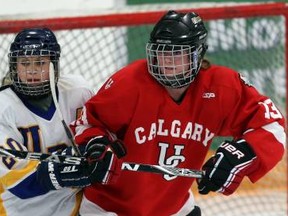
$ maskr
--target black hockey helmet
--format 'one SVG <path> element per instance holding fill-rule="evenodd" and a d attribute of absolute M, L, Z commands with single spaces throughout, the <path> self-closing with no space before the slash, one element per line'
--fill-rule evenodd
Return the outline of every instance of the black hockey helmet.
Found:
<path fill-rule="evenodd" d="M 203 57 L 208 47 L 206 43 L 207 39 L 207 31 L 201 18 L 199 15 L 193 12 L 187 13 L 179 13 L 175 11 L 168 11 L 158 22 L 155 26 L 150 35 L 150 39 L 146 46 L 146 51 L 149 73 L 159 82 L 165 86 L 173 88 L 180 88 L 189 84 L 194 80 L 199 71 Z M 165 55 L 174 57 L 189 56 L 190 62 L 183 66 L 184 59 L 182 59 L 182 65 L 174 63 L 174 65 L 159 65 L 159 59 L 163 59 Z M 180 71 L 174 71 L 173 75 L 165 73 L 165 69 L 170 67 L 177 68 L 184 68 Z"/>
<path fill-rule="evenodd" d="M 16 91 L 22 94 L 27 96 L 36 97 L 46 95 L 50 93 L 50 84 L 49 80 L 42 80 L 39 84 L 35 85 L 31 85 L 20 80 L 18 76 L 17 67 L 17 58 L 19 57 L 48 56 L 53 64 L 55 75 L 55 82 L 57 82 L 59 75 L 59 61 L 61 50 L 60 46 L 57 41 L 56 37 L 50 29 L 46 28 L 28 28 L 19 32 L 16 36 L 10 47 L 10 51 L 8 55 L 9 59 L 9 68 L 10 76 L 13 85 Z"/>

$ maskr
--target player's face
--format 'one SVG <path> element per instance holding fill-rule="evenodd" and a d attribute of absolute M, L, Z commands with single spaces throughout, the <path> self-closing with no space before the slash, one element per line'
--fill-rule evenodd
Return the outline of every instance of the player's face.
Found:
<path fill-rule="evenodd" d="M 173 75 L 184 74 L 188 72 L 191 64 L 190 61 L 190 56 L 188 50 L 177 50 L 175 51 L 159 51 L 157 52 L 157 56 L 158 64 L 160 68 L 162 73 L 168 77 Z"/>
<path fill-rule="evenodd" d="M 21 81 L 30 85 L 36 85 L 43 82 L 44 81 L 49 80 L 49 71 L 50 57 L 48 56 L 33 56 L 29 57 L 18 57 L 17 60 L 17 70 L 18 76 Z"/>

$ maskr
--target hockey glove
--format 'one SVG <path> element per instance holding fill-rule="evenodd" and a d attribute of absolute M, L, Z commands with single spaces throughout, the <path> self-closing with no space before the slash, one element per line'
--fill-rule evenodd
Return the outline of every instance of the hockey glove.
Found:
<path fill-rule="evenodd" d="M 90 163 L 97 162 L 97 166 L 96 170 L 91 173 L 91 178 L 92 182 L 100 183 L 105 184 L 110 184 L 116 182 L 120 174 L 121 170 L 122 162 L 121 158 L 126 155 L 126 150 L 123 144 L 119 139 L 113 142 L 109 140 L 107 136 L 99 136 L 91 139 L 86 146 L 84 156 Z"/>
<path fill-rule="evenodd" d="M 238 187 L 245 176 L 250 173 L 253 168 L 252 163 L 256 156 L 251 148 L 248 143 L 244 140 L 239 140 L 237 141 L 226 141 L 221 144 L 217 150 L 215 155 L 210 158 L 203 166 L 202 168 L 205 173 L 202 179 L 197 181 L 198 185 L 198 190 L 200 194 L 207 194 L 211 191 L 214 191 L 222 193 L 226 195 L 232 194 Z"/>
<path fill-rule="evenodd" d="M 83 164 L 77 164 L 73 165 L 69 164 L 63 164 L 52 162 L 41 162 L 37 168 L 37 179 L 40 184 L 45 188 L 49 190 L 54 190 L 59 189 L 63 187 L 83 187 L 87 186 L 91 184 L 91 180 L 89 177 L 95 167 L 95 164 L 88 164 L 88 162 L 84 162 Z M 75 156 L 75 152 L 73 147 L 69 146 L 60 153 L 57 151 L 51 154 L 59 154 L 65 156 Z"/>
<path fill-rule="evenodd" d="M 201 216 L 201 210 L 198 206 L 194 206 L 194 208 L 191 212 L 186 215 L 187 216 Z"/>
<path fill-rule="evenodd" d="M 83 187 L 91 185 L 92 181 L 90 177 L 92 172 L 96 172 L 97 168 L 97 162 L 90 164 L 86 161 L 78 165 L 73 165 L 61 163 L 49 162 L 41 162 L 38 167 L 36 172 L 38 181 L 40 185 L 49 190 L 57 190 L 63 187 Z"/>
<path fill-rule="evenodd" d="M 85 157 L 89 160 L 96 161 L 102 160 L 105 156 L 107 152 L 112 151 L 114 152 L 119 159 L 125 156 L 126 154 L 126 150 L 124 144 L 119 140 L 114 141 L 110 141 L 108 137 L 106 136 L 98 136 L 93 138 L 86 144 L 85 148 L 84 157 Z"/>

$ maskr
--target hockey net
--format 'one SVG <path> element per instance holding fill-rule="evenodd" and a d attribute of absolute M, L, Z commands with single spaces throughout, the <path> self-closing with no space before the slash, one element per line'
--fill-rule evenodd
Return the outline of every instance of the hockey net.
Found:
<path fill-rule="evenodd" d="M 150 31 L 155 23 L 168 9 L 172 9 L 185 12 L 192 11 L 199 13 L 204 20 L 209 31 L 208 42 L 209 46 L 207 56 L 213 63 L 225 65 L 235 69 L 241 73 L 261 92 L 271 97 L 283 113 L 287 116 L 286 105 L 287 92 L 286 83 L 287 65 L 288 59 L 285 47 L 288 47 L 287 36 L 287 5 L 280 3 L 267 3 L 263 4 L 209 5 L 180 4 L 168 5 L 147 5 L 140 8 L 128 6 L 116 10 L 102 11 L 97 14 L 65 15 L 50 17 L 32 17 L 28 18 L 14 17 L 4 20 L 0 20 L 0 79 L 4 78 L 8 68 L 7 55 L 10 44 L 19 30 L 26 27 L 48 27 L 54 30 L 62 49 L 61 64 L 61 73 L 80 74 L 84 76 L 97 91 L 107 78 L 114 72 L 135 59 L 145 58 L 145 44 L 148 40 Z M 265 216 L 287 215 L 287 161 L 286 156 L 271 173 L 255 184 L 245 181 L 234 195 L 227 197 L 217 193 L 206 196 L 197 195 L 197 190 L 193 187 L 196 201 L 202 209 L 204 216 L 213 216 L 217 215 L 226 216 L 260 215 Z"/>

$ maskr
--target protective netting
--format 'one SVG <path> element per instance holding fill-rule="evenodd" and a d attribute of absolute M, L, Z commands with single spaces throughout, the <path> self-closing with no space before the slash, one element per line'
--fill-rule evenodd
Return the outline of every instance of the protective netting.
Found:
<path fill-rule="evenodd" d="M 215 64 L 225 65 L 235 69 L 245 76 L 259 91 L 271 97 L 283 113 L 286 115 L 286 78 L 285 45 L 286 41 L 285 28 L 285 14 L 277 8 L 271 16 L 273 9 L 269 9 L 269 14 L 265 15 L 263 9 L 260 16 L 244 10 L 240 13 L 236 13 L 238 18 L 232 16 L 238 8 L 233 6 L 233 10 L 225 9 L 223 14 L 217 13 L 213 14 L 213 7 L 208 10 L 203 9 L 200 14 L 204 19 L 209 32 L 208 41 L 209 46 L 206 57 Z M 62 21 L 63 30 L 59 27 L 54 31 L 62 48 L 62 53 L 60 63 L 61 73 L 76 74 L 82 74 L 97 91 L 107 78 L 114 72 L 135 59 L 145 58 L 145 45 L 148 40 L 150 32 L 156 20 L 149 23 L 143 18 L 146 12 L 149 12 L 149 6 L 140 12 L 138 17 L 136 12 L 130 19 L 138 22 L 134 24 L 99 26 L 95 20 L 95 27 L 84 28 L 79 23 L 79 28 L 67 29 L 68 24 Z M 206 196 L 196 195 L 196 201 L 202 209 L 204 216 L 213 216 L 217 215 L 226 216 L 257 216 L 282 216 L 287 215 L 287 167 L 286 158 L 272 172 L 259 182 L 253 184 L 247 181 L 241 187 L 236 194 L 226 197 L 219 194 Z M 9 33 L 0 35 L 0 79 L 4 77 L 8 69 L 8 55 L 9 46 L 16 33 Z M 49 21 L 45 25 L 49 27 Z M 118 22 L 121 23 L 121 17 Z"/>

